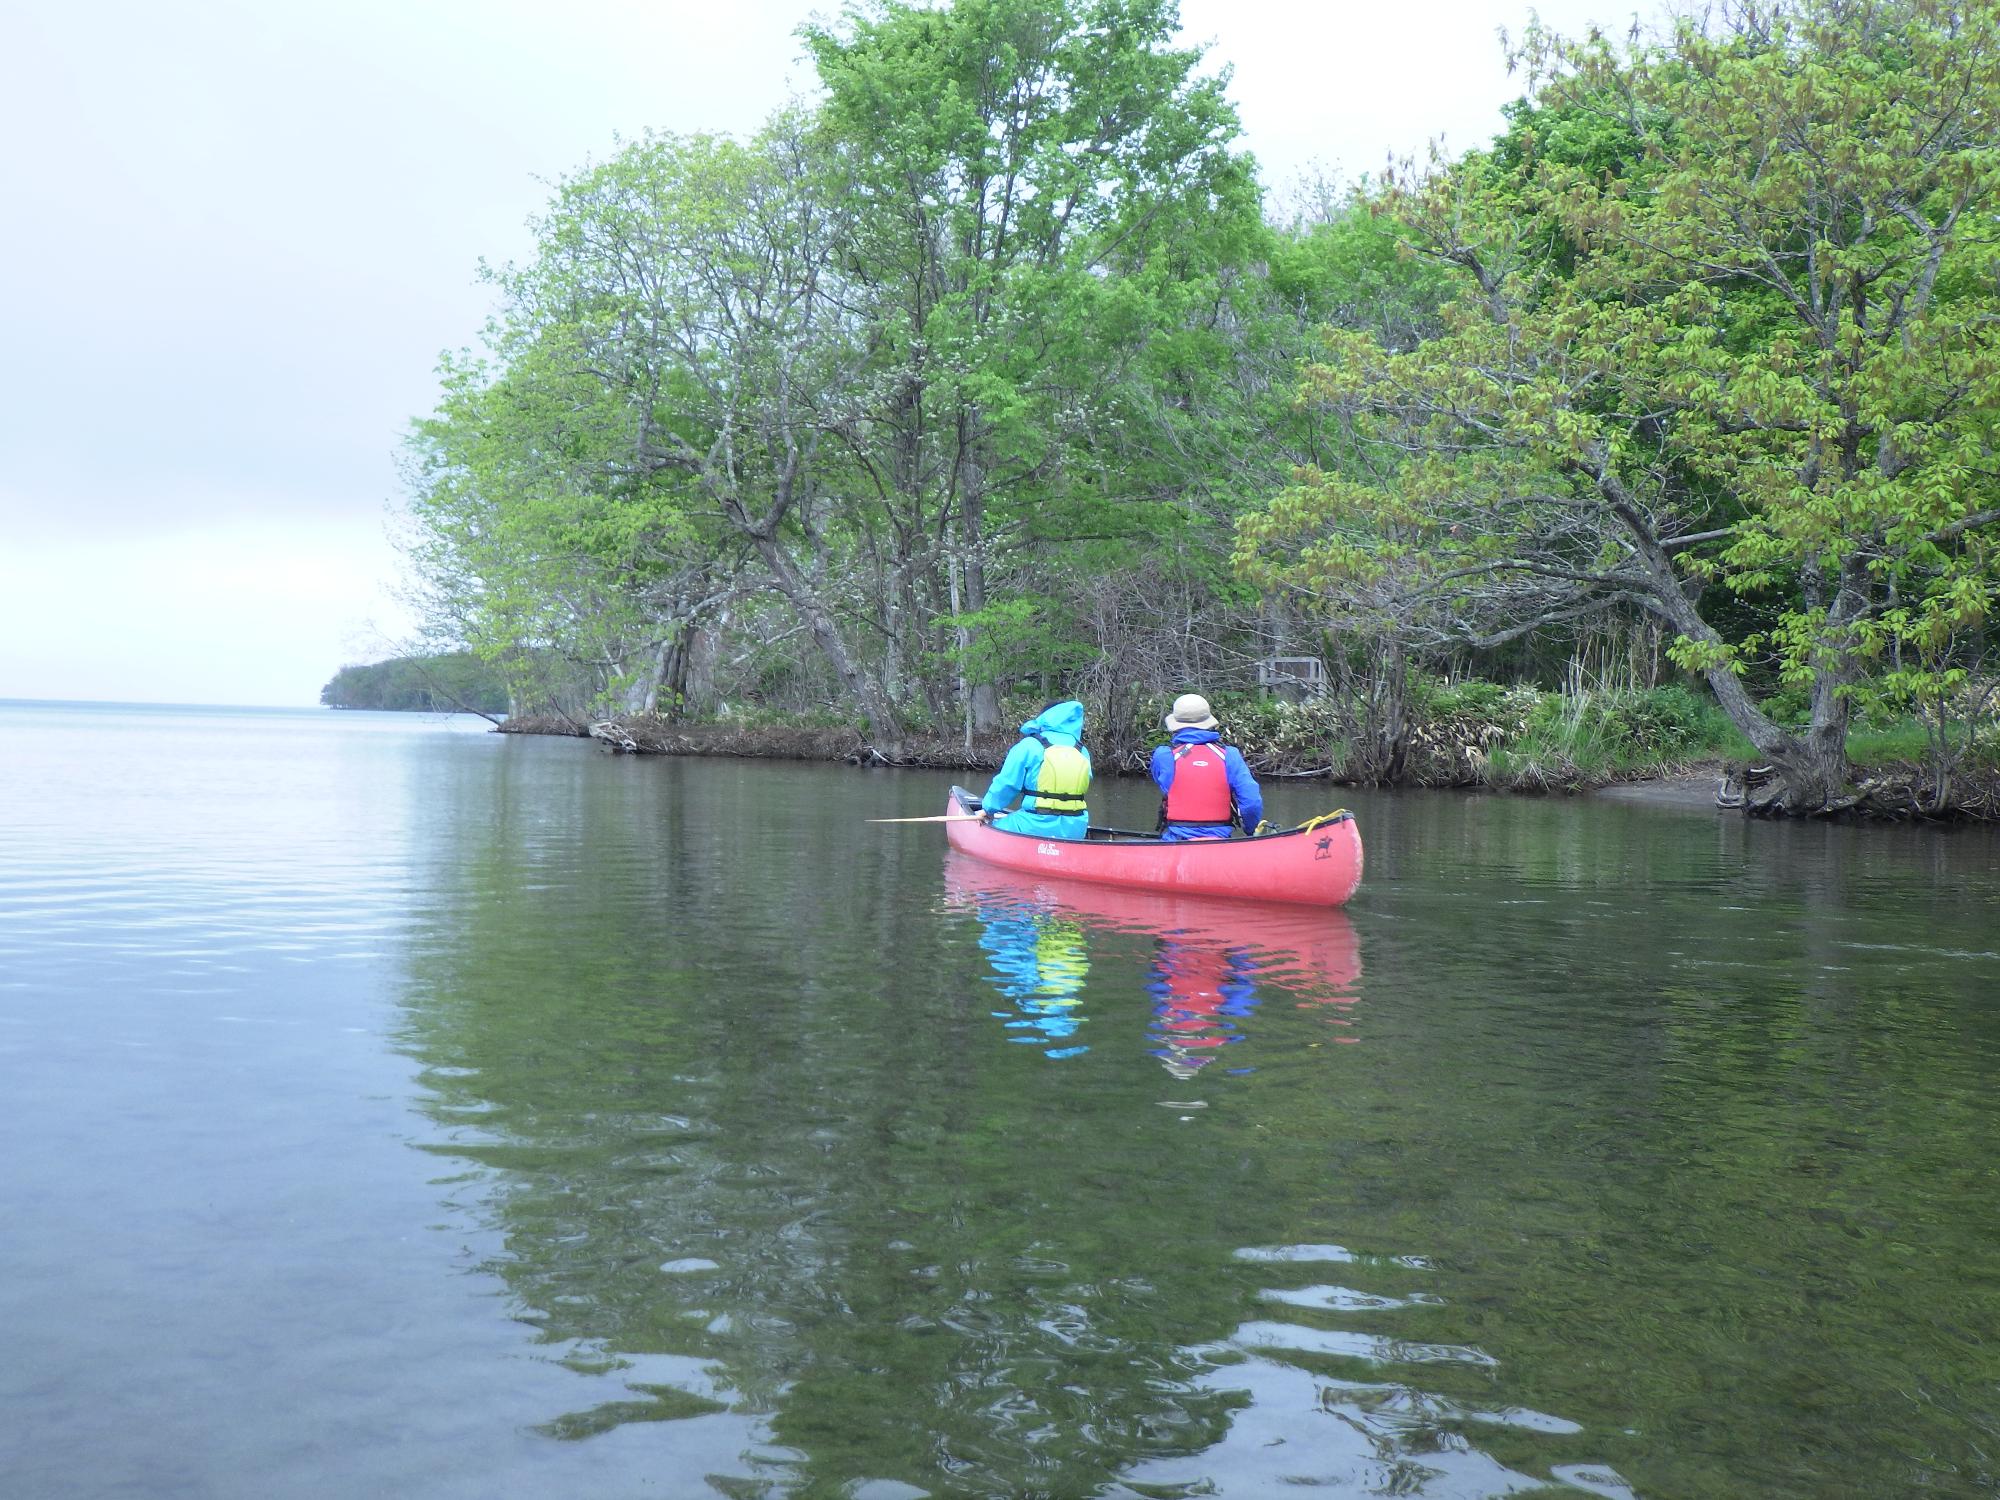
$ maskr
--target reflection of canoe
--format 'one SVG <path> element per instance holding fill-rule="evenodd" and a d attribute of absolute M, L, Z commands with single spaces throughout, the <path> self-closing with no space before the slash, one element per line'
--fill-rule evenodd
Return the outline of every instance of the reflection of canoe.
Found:
<path fill-rule="evenodd" d="M 1050 875 L 1016 873 L 955 852 L 946 858 L 946 892 L 955 905 L 1001 907 L 1073 917 L 1098 928 L 1155 935 L 1180 945 L 1250 951 L 1259 956 L 1259 972 L 1296 989 L 1303 980 L 1314 990 L 1350 990 L 1360 975 L 1360 957 L 1354 926 L 1343 912 L 1166 892 L 1134 890 Z"/>
<path fill-rule="evenodd" d="M 1326 822 L 1253 838 L 1167 843 L 1155 838 L 1093 828 L 1089 840 L 1052 840 L 960 820 L 945 824 L 951 847 L 994 864 L 1022 871 L 1147 890 L 1337 907 L 1350 897 L 1360 881 L 1363 863 L 1362 843 L 1351 814 L 1341 813 Z M 961 813 L 977 808 L 977 800 L 960 788 L 953 788 L 946 812 Z"/>

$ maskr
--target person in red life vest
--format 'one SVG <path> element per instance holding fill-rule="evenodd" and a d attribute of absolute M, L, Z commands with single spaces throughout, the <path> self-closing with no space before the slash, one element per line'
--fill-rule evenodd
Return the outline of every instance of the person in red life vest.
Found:
<path fill-rule="evenodd" d="M 1262 792 L 1237 747 L 1224 744 L 1206 698 L 1190 692 L 1177 698 L 1163 725 L 1171 734 L 1170 743 L 1153 750 L 1149 772 L 1162 793 L 1161 832 L 1163 840 L 1228 839 L 1236 822 L 1249 834 L 1263 820 Z"/>

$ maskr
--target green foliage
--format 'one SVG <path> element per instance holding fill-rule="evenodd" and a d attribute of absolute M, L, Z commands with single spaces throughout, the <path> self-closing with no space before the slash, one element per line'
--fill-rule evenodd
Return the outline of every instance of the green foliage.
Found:
<path fill-rule="evenodd" d="M 1613 598 L 1639 602 L 1674 629 L 1673 659 L 1705 674 L 1734 722 L 1797 778 L 1806 807 L 1838 790 L 1838 748 L 1855 685 L 1895 648 L 1922 649 L 1977 628 L 1992 611 L 2000 509 L 1990 471 L 2000 390 L 2000 242 L 1976 229 L 2000 209 L 2000 159 L 1990 145 L 2000 102 L 2000 11 L 1924 1 L 1784 0 L 1711 29 L 1682 21 L 1664 43 L 1567 42 L 1534 29 L 1525 51 L 1542 84 L 1497 146 L 1386 189 L 1378 198 L 1409 250 L 1453 280 L 1436 334 L 1411 347 L 1363 326 L 1332 329 L 1300 397 L 1338 423 L 1350 447 L 1337 463 L 1308 466 L 1239 532 L 1238 563 L 1263 582 L 1315 591 L 1336 618 L 1374 622 L 1415 646 L 1498 641 L 1537 624 L 1576 621 Z M 1736 678 L 1767 659 L 1780 682 L 1812 686 L 1810 734 L 1802 741 L 1759 712 Z M 1700 587 L 1756 603 L 1740 638 L 1721 634 Z"/>
<path fill-rule="evenodd" d="M 1849 736 L 1849 753 L 1858 766 L 1868 767 L 1891 763 L 1926 764 L 1938 753 L 1936 726 L 1914 717 L 1858 730 Z M 2000 770 L 2000 719 L 1989 718 L 1967 725 L 1959 753 L 1952 760 L 1952 768 L 1964 765 L 1991 771 Z"/>
<path fill-rule="evenodd" d="M 1368 331 L 1392 347 L 1407 347 L 1438 330 L 1438 320 L 1451 297 L 1452 283 L 1446 271 L 1436 264 L 1407 254 L 1401 226 L 1380 200 L 1354 195 L 1323 221 L 1302 224 L 1275 238 L 1268 253 L 1267 286 L 1272 299 L 1307 326 Z"/>
<path fill-rule="evenodd" d="M 1410 679 L 1409 694 L 1412 712 L 1421 721 L 1460 719 L 1502 729 L 1525 722 L 1523 717 L 1541 700 L 1533 688 L 1505 685 L 1476 677 L 1452 681 L 1418 675 Z"/>
<path fill-rule="evenodd" d="M 1055 601 L 1041 596 L 1024 596 L 990 604 L 984 609 L 947 617 L 945 621 L 965 644 L 947 648 L 944 655 L 978 681 L 1005 682 L 1033 674 L 1061 679 L 1087 663 L 1095 654 L 1095 645 L 1058 616 Z"/>
<path fill-rule="evenodd" d="M 319 699 L 324 706 L 347 709 L 403 710 L 503 714 L 508 710 L 507 686 L 488 664 L 467 651 L 435 655 L 395 658 L 372 664 L 343 666 L 323 688 Z"/>
<path fill-rule="evenodd" d="M 1621 690 L 1541 695 L 1517 730 L 1494 745 L 1480 767 L 1482 780 L 1498 787 L 1533 790 L 1578 789 L 1621 778 L 1657 774 L 1693 762 L 1743 758 L 1755 753 L 1750 745 L 1714 704 L 1677 685 L 1651 690 Z"/>
<path fill-rule="evenodd" d="M 1535 688 L 1524 685 L 1507 686 L 1476 678 L 1447 682 L 1419 675 L 1410 679 L 1408 735 L 1413 773 L 1422 780 L 1453 785 L 1477 779 L 1486 758 L 1501 752 L 1496 748 L 1525 736 L 1532 717 L 1548 700 Z"/>
<path fill-rule="evenodd" d="M 1711 702 L 1676 684 L 1650 690 L 1585 691 L 1574 695 L 1547 694 L 1534 706 L 1520 734 L 1501 749 L 1511 755 L 1555 750 L 1581 765 L 1624 769 L 1665 764 L 1722 754 L 1736 743 L 1727 717 Z"/>
<path fill-rule="evenodd" d="M 1608 776 L 1658 770 L 1693 761 L 1750 753 L 1715 703 L 1684 687 L 1559 693 L 1476 678 L 1448 680 L 1417 673 L 1409 682 L 1408 777 L 1430 785 L 1473 782 L 1489 766 L 1504 780 L 1525 763 L 1563 768 L 1550 784 L 1583 785 Z M 1255 762 L 1301 769 L 1331 767 L 1338 775 L 1348 763 L 1355 722 L 1352 706 L 1331 697 L 1303 701 L 1219 692 L 1212 700 L 1222 732 Z M 1134 718 L 1141 738 L 1156 743 L 1161 739 L 1160 718 L 1172 700 L 1162 696 L 1142 703 Z"/>

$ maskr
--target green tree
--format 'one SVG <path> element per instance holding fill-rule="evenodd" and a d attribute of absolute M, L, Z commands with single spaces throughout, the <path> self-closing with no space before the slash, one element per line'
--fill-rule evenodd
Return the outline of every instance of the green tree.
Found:
<path fill-rule="evenodd" d="M 1257 199 L 1247 160 L 1228 151 L 1238 127 L 1221 79 L 1197 78 L 1198 51 L 1172 47 L 1179 20 L 1172 0 L 965 0 L 944 9 L 886 0 L 833 25 L 804 29 L 826 91 L 822 128 L 852 175 L 851 238 L 843 262 L 872 335 L 863 419 L 844 432 L 860 483 L 881 498 L 869 528 L 885 540 L 880 622 L 894 681 L 937 616 L 949 614 L 971 729 L 999 725 L 998 672 L 1010 656 L 999 641 L 976 647 L 977 634 L 1020 635 L 1014 596 L 1040 591 L 1032 559 L 1097 536 L 1130 534 L 1129 522 L 1107 512 L 1144 494 L 1097 482 L 1110 474 L 1084 453 L 1117 418 L 1117 396 L 1152 340 L 1187 326 L 1187 310 L 1257 232 Z"/>
<path fill-rule="evenodd" d="M 1993 213 L 2000 200 L 2000 158 L 1991 147 L 2000 105 L 2000 17 L 1989 6 L 1926 0 L 1781 0 L 1712 30 L 1684 20 L 1665 41 L 1621 50 L 1599 36 L 1579 44 L 1532 32 L 1526 53 L 1546 77 L 1538 101 L 1581 151 L 1529 134 L 1514 153 L 1479 154 L 1418 177 L 1389 196 L 1412 249 L 1453 274 L 1458 288 L 1442 333 L 1406 351 L 1362 331 L 1335 332 L 1307 384 L 1373 460 L 1371 472 L 1307 475 L 1258 522 L 1257 546 L 1299 545 L 1290 576 L 1322 588 L 1393 583 L 1432 604 L 1464 635 L 1555 620 L 1609 597 L 1652 612 L 1676 632 L 1675 658 L 1704 674 L 1730 718 L 1783 773 L 1768 810 L 1815 811 L 1849 804 L 1845 739 L 1855 689 L 1889 646 L 1982 620 L 1994 601 L 1994 434 L 2000 343 Z M 1810 724 L 1796 733 L 1760 708 L 1742 678 L 1759 654 L 1810 695 Z M 1717 594 L 1764 600 L 1770 625 L 1729 640 L 1714 625 Z"/>
<path fill-rule="evenodd" d="M 672 610 L 641 615 L 673 626 L 721 596 L 703 583 L 725 540 L 756 559 L 763 582 L 787 600 L 882 745 L 900 736 L 896 708 L 869 672 L 840 615 L 843 502 L 833 487 L 833 434 L 851 419 L 853 385 L 867 353 L 862 328 L 843 301 L 836 257 L 845 205 L 837 173 L 815 152 L 799 118 L 781 115 L 753 141 L 650 136 L 564 181 L 539 229 L 536 258 L 497 277 L 506 301 L 493 340 L 504 374 L 488 384 L 475 377 L 423 437 L 439 459 L 424 476 L 448 523 L 446 557 L 491 556 L 484 583 L 522 582 L 515 609 L 600 617 L 617 598 L 649 594 L 665 574 Z M 507 571 L 527 557 L 577 558 L 602 586 L 570 596 Z M 473 445 L 465 463 L 452 444 Z"/>
<path fill-rule="evenodd" d="M 466 644 L 503 670 L 523 704 L 565 712 L 640 711 L 677 705 L 686 689 L 687 638 L 693 625 L 732 595 L 740 569 L 727 537 L 695 516 L 681 488 L 631 461 L 633 415 L 587 374 L 566 330 L 495 331 L 503 362 L 447 358 L 440 408 L 415 427 L 406 449 L 408 551 L 422 580 L 430 634 Z"/>

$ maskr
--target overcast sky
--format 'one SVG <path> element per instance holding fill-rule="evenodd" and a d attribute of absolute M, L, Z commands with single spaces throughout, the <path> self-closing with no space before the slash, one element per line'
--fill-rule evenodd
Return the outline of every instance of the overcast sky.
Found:
<path fill-rule="evenodd" d="M 813 0 L 329 0 L 310 6 L 262 0 L 83 0 L 13 9 L 0 45 L 0 697 L 307 705 L 339 664 L 383 656 L 408 622 L 393 593 L 401 568 L 385 532 L 397 493 L 394 454 L 408 421 L 432 406 L 437 353 L 474 342 L 490 304 L 476 264 L 522 257 L 548 181 L 645 129 L 745 131 L 813 81 L 792 34 Z M 1282 189 L 1316 166 L 1348 178 L 1442 136 L 1453 151 L 1487 140 L 1520 82 L 1507 76 L 1498 29 L 1519 30 L 1530 7 L 1496 0 L 1181 0 L 1185 35 L 1234 68 L 1233 95 L 1268 184 Z M 1535 9 L 1558 30 L 1630 23 L 1634 0 L 1543 0 Z"/>

